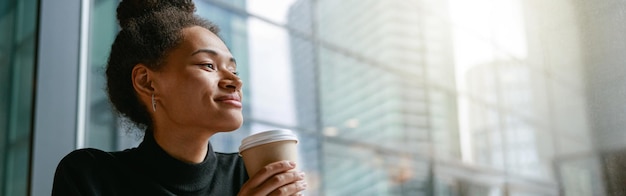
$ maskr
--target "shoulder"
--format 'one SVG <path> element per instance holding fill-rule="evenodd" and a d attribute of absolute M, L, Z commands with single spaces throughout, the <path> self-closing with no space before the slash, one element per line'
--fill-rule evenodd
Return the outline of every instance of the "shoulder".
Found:
<path fill-rule="evenodd" d="M 92 163 L 114 158 L 110 153 L 101 150 L 90 148 L 81 149 L 75 150 L 65 156 L 59 163 L 59 167 L 64 166 L 89 165 L 93 165 L 89 163 Z"/>
<path fill-rule="evenodd" d="M 76 175 L 90 173 L 104 168 L 101 167 L 106 167 L 107 163 L 115 158 L 109 153 L 101 150 L 90 148 L 82 149 L 75 150 L 63 157 L 59 163 L 56 170 L 57 175 L 62 174 L 67 174 Z"/>
<path fill-rule="evenodd" d="M 110 173 L 110 160 L 114 160 L 111 154 L 98 149 L 87 148 L 89 149 L 81 149 L 73 151 L 65 156 L 59 163 L 54 176 L 53 189 L 53 195 L 81 195 L 96 191 L 95 184 L 100 184 L 106 176 L 102 174 Z"/>
<path fill-rule="evenodd" d="M 63 160 L 82 159 L 90 159 L 102 157 L 106 157 L 108 154 L 110 157 L 109 153 L 98 149 L 90 148 L 86 148 L 82 149 L 78 149 L 71 152 L 64 157 Z"/>
<path fill-rule="evenodd" d="M 128 157 L 133 157 L 137 151 L 132 149 L 116 152 L 106 152 L 101 150 L 90 148 L 75 150 L 66 155 L 59 163 L 55 172 L 53 186 L 52 195 L 118 195 L 127 191 L 134 186 L 140 186 L 136 183 L 145 177 L 137 171 L 137 167 L 131 167 L 128 162 L 131 161 Z"/>

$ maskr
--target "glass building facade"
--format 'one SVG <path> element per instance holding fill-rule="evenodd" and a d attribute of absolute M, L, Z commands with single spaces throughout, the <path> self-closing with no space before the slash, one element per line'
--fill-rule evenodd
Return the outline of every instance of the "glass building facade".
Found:
<path fill-rule="evenodd" d="M 300 165 L 307 174 L 308 189 L 305 195 L 448 195 L 452 196 L 547 195 L 626 195 L 626 136 L 624 116 L 626 109 L 626 56 L 624 1 L 541 0 L 340 0 L 195 0 L 198 15 L 217 24 L 221 30 L 220 35 L 237 60 L 240 76 L 244 82 L 244 124 L 239 130 L 214 136 L 210 141 L 217 151 L 236 152 L 242 138 L 252 133 L 278 128 L 294 130 L 299 136 Z M 114 15 L 119 0 L 9 0 L 0 3 L 0 149 L 0 195 L 49 195 L 55 167 L 59 160 L 73 149 L 90 147 L 113 151 L 134 147 L 141 141 L 142 133 L 114 112 L 106 97 L 104 72 L 111 43 L 119 29 Z"/>

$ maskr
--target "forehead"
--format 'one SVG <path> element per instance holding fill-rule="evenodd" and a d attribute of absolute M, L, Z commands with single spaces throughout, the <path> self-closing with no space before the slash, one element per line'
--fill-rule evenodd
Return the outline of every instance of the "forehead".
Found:
<path fill-rule="evenodd" d="M 218 55 L 223 56 L 230 57 L 232 56 L 226 45 L 224 43 L 217 35 L 205 28 L 196 26 L 184 28 L 181 32 L 183 36 L 183 40 L 180 47 L 184 52 L 190 54 L 196 51 L 203 49 L 209 49 L 217 52 Z"/>

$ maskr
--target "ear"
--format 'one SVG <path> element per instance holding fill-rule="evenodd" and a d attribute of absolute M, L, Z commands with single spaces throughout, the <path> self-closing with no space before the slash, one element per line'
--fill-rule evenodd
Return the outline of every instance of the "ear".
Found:
<path fill-rule="evenodd" d="M 154 76 L 154 72 L 151 71 L 148 67 L 143 64 L 139 64 L 135 65 L 132 71 L 132 82 L 136 93 L 142 98 L 148 98 L 152 96 L 154 92 L 154 89 L 152 80 Z"/>

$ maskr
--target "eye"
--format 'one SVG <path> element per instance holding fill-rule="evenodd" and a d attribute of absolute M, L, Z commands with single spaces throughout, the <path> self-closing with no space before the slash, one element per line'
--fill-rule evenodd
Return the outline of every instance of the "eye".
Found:
<path fill-rule="evenodd" d="M 205 66 L 213 70 L 215 70 L 215 66 L 213 64 L 207 63 L 208 64 L 203 64 L 203 66 Z"/>

